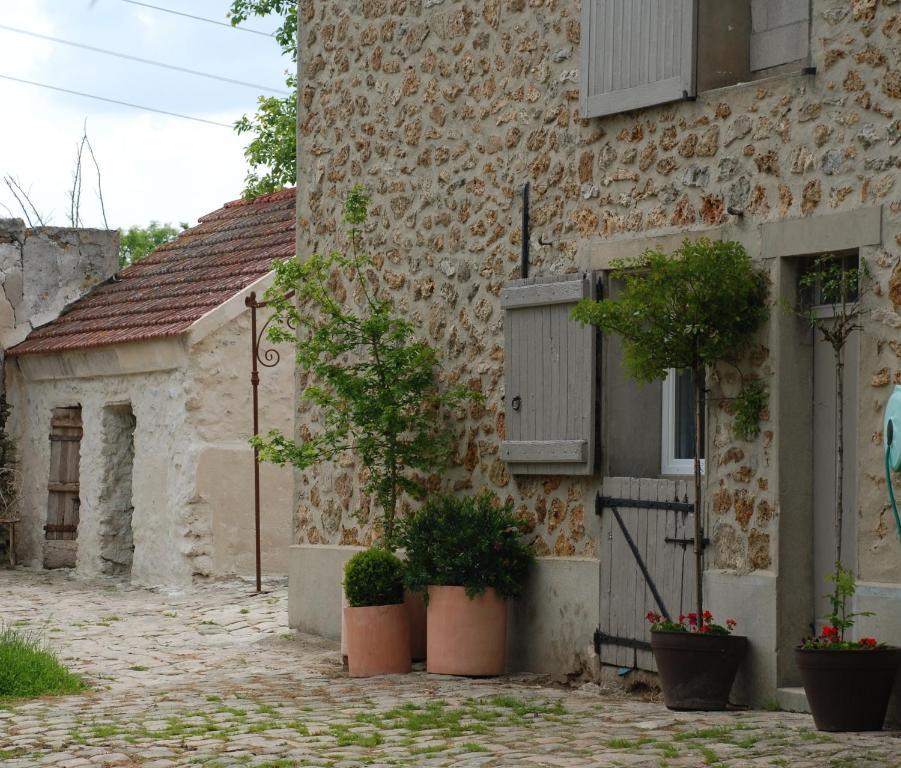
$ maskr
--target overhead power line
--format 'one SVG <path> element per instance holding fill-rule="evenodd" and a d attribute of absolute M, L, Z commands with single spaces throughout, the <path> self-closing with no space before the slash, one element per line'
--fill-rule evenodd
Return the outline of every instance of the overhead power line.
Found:
<path fill-rule="evenodd" d="M 100 101 L 124 106 L 139 110 L 160 114 L 231 129 L 232 125 L 208 119 L 141 105 L 55 86 L 8 75 L 0 74 L 0 78 L 15 82 Z"/>
<path fill-rule="evenodd" d="M 238 26 L 206 17 L 191 14 L 167 8 L 136 0 L 119 0 L 132 5 L 144 7 L 158 11 L 213 24 L 235 30 L 267 37 L 273 37 L 273 33 L 269 33 L 249 28 Z"/>
<path fill-rule="evenodd" d="M 137 62 L 202 77 L 260 90 L 289 95 L 288 91 L 226 77 L 136 56 L 50 36 L 40 33 L 0 24 L 0 29 L 15 33 L 45 40 L 56 43 Z"/>

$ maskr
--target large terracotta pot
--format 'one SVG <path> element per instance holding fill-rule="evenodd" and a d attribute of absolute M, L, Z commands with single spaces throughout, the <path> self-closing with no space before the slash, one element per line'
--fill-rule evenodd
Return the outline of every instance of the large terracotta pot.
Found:
<path fill-rule="evenodd" d="M 409 616 L 405 604 L 362 607 L 344 607 L 343 611 L 349 673 L 351 677 L 366 677 L 389 674 L 410 673 L 411 667 Z"/>
<path fill-rule="evenodd" d="M 411 655 L 412 661 L 422 661 L 426 659 L 427 651 L 427 611 L 424 598 L 424 593 L 406 591 L 405 596 L 405 605 L 407 609 L 410 623 L 410 635 Z"/>
<path fill-rule="evenodd" d="M 738 669 L 747 649 L 747 637 L 735 635 L 701 634 L 692 632 L 671 632 L 651 631 L 651 644 L 658 671 L 665 704 L 671 710 L 719 711 L 727 708 L 729 695 Z"/>
<path fill-rule="evenodd" d="M 882 730 L 888 704 L 901 658 L 901 649 L 890 647 L 868 650 L 807 650 L 796 647 L 795 656 L 814 721 L 819 730 L 836 732 L 875 731 Z"/>
<path fill-rule="evenodd" d="M 506 632 L 507 616 L 506 603 L 492 588 L 473 598 L 469 597 L 463 587 L 449 586 L 428 586 L 427 629 L 427 671 L 431 673 L 470 676 L 494 676 L 503 674 L 505 670 Z"/>

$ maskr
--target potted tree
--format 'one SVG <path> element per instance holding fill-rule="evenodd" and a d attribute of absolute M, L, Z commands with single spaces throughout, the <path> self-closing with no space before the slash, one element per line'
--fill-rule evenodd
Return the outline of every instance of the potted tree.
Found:
<path fill-rule="evenodd" d="M 651 642 L 667 706 L 674 709 L 724 710 L 735 673 L 747 646 L 746 638 L 712 628 L 720 626 L 706 621 L 703 599 L 703 553 L 704 545 L 701 460 L 707 371 L 722 362 L 739 360 L 768 314 L 766 274 L 756 268 L 739 242 L 687 241 L 671 256 L 651 250 L 636 259 L 617 264 L 613 276 L 626 282 L 619 300 L 581 301 L 574 310 L 574 318 L 622 336 L 626 369 L 634 379 L 643 382 L 665 379 L 669 370 L 690 370 L 693 378 L 695 436 L 693 458 L 695 497 L 693 546 L 696 564 L 695 632 L 671 622 L 652 622 Z M 696 669 L 718 667 L 717 677 L 730 679 L 713 687 L 708 676 L 696 674 Z"/>
<path fill-rule="evenodd" d="M 842 546 L 844 511 L 844 380 L 845 348 L 853 333 L 859 330 L 864 307 L 863 298 L 871 286 L 865 261 L 850 267 L 846 257 L 826 255 L 817 258 L 799 282 L 802 293 L 801 308 L 795 311 L 832 347 L 834 355 L 836 425 L 835 502 L 833 521 L 835 544 L 835 570 L 829 577 L 832 589 L 828 596 L 831 608 L 819 635 L 804 640 L 794 653 L 816 727 L 824 731 L 861 731 L 882 729 L 901 655 L 899 649 L 882 644 L 872 637 L 850 638 L 856 616 L 871 615 L 852 611 L 849 606 L 857 589 L 854 572 L 844 566 Z M 830 304 L 832 311 L 824 313 L 815 309 Z"/>
<path fill-rule="evenodd" d="M 520 596 L 533 556 L 531 546 L 524 541 L 520 522 L 514 513 L 512 501 L 502 505 L 492 493 L 484 492 L 474 497 L 432 496 L 423 506 L 406 517 L 401 526 L 401 541 L 407 552 L 406 586 L 415 590 L 427 589 L 428 603 L 427 672 L 472 676 L 495 676 L 505 672 L 507 611 L 506 601 Z"/>
<path fill-rule="evenodd" d="M 397 520 L 400 498 L 405 493 L 418 498 L 425 494 L 424 478 L 447 466 L 454 453 L 454 435 L 445 417 L 447 409 L 480 396 L 465 386 L 442 387 L 435 349 L 417 336 L 417 325 L 397 312 L 391 300 L 380 295 L 378 275 L 371 258 L 361 251 L 361 235 L 367 219 L 369 197 L 362 185 L 353 186 L 344 203 L 343 218 L 348 227 L 349 253 L 315 254 L 304 260 L 294 258 L 274 263 L 275 280 L 264 296 L 274 315 L 267 334 L 270 341 L 295 343 L 298 368 L 311 382 L 302 395 L 318 410 L 322 429 L 297 441 L 275 430 L 253 441 L 262 460 L 282 465 L 289 462 L 302 471 L 351 451 L 366 469 L 364 491 L 372 496 L 382 511 L 376 522 L 384 546 L 393 552 L 397 544 Z M 422 658 L 425 648 L 425 608 L 421 597 L 407 596 L 415 634 L 412 640 L 414 658 Z M 352 284 L 346 300 L 337 299 L 334 280 L 343 274 Z"/>
<path fill-rule="evenodd" d="M 345 566 L 344 588 L 347 604 L 343 609 L 348 657 L 348 669 L 351 677 L 367 677 L 387 674 L 408 673 L 411 668 L 410 630 L 408 612 L 404 604 L 404 566 L 397 556 L 383 548 L 374 547 L 355 554 Z"/>

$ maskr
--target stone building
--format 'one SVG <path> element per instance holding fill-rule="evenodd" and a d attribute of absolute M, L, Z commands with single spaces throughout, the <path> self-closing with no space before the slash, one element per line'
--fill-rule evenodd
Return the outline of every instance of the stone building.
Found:
<path fill-rule="evenodd" d="M 532 531 L 541 558 L 524 600 L 512 610 L 512 664 L 562 675 L 596 670 L 595 628 L 643 641 L 637 623 L 653 604 L 644 583 L 612 597 L 604 575 L 618 529 L 595 511 L 595 495 L 673 494 L 686 472 L 679 377 L 641 388 L 624 377 L 615 339 L 588 341 L 568 404 L 583 417 L 554 433 L 554 419 L 540 419 L 530 435 L 521 422 L 532 402 L 510 387 L 514 371 L 534 402 L 553 408 L 553 383 L 565 375 L 557 357 L 542 358 L 530 380 L 512 328 L 518 292 L 563 279 L 570 301 L 593 290 L 615 295 L 610 262 L 651 248 L 674 249 L 685 238 L 737 239 L 770 275 L 772 314 L 741 371 L 765 382 L 770 395 L 759 438 L 737 439 L 728 400 L 738 391 L 739 375 L 730 368 L 712 371 L 705 440 L 706 593 L 715 613 L 734 615 L 753 645 L 742 681 L 742 698 L 758 705 L 777 694 L 792 707 L 798 679 L 790 651 L 820 614 L 818 574 L 830 548 L 833 430 L 820 386 L 829 376 L 821 341 L 781 305 L 796 300 L 798 278 L 813 255 L 830 253 L 867 262 L 872 277 L 862 329 L 849 351 L 849 558 L 860 582 L 856 608 L 877 613 L 858 622 L 858 630 L 901 645 L 901 549 L 887 506 L 882 464 L 882 407 L 893 383 L 901 383 L 901 200 L 897 184 L 901 132 L 901 5 L 895 0 L 851 0 L 631 3 L 620 0 L 361 0 L 300 0 L 297 242 L 301 255 L 341 244 L 341 196 L 356 182 L 366 183 L 374 199 L 366 238 L 380 268 L 382 287 L 440 350 L 448 379 L 472 382 L 487 398 L 461 419 L 458 463 L 443 481 L 458 492 L 485 487 L 513 500 Z M 295 543 L 290 556 L 292 624 L 331 634 L 338 631 L 339 568 L 351 546 L 370 542 L 372 529 L 350 514 L 361 507 L 359 468 L 348 462 L 296 476 Z M 520 187 L 530 183 L 530 283 L 518 283 L 522 240 Z M 599 658 L 623 666 L 648 666 L 644 649 L 605 643 Z M 525 437 L 546 442 L 546 452 L 528 455 L 514 444 Z"/>
<path fill-rule="evenodd" d="M 288 190 L 252 200 L 237 200 L 201 218 L 197 226 L 96 286 L 54 320 L 55 312 L 7 353 L 6 378 L 11 406 L 10 431 L 17 441 L 23 489 L 18 559 L 36 567 L 73 566 L 78 575 L 129 575 L 134 584 L 189 584 L 194 577 L 254 573 L 253 456 L 247 439 L 253 433 L 250 386 L 251 328 L 245 297 L 268 287 L 272 262 L 294 253 L 295 193 Z M 274 466 L 262 468 L 262 563 L 265 573 L 285 573 L 290 529 L 291 474 Z M 262 428 L 291 428 L 293 367 L 290 351 L 286 362 L 260 374 L 260 419 Z"/>

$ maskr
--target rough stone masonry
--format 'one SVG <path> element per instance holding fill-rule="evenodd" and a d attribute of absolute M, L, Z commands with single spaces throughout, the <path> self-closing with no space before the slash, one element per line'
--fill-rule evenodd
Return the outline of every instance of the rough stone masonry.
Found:
<path fill-rule="evenodd" d="M 896 0 L 814 0 L 811 39 L 815 77 L 797 71 L 701 94 L 695 99 L 603 118 L 582 119 L 579 110 L 580 3 L 576 0 L 358 0 L 300 0 L 298 247 L 301 255 L 341 244 L 340 201 L 352 184 L 362 181 L 374 195 L 366 241 L 375 257 L 380 286 L 440 351 L 448 380 L 472 383 L 487 399 L 458 415 L 460 439 L 456 468 L 431 483 L 462 491 L 484 486 L 512 499 L 534 533 L 539 554 L 595 556 L 595 543 L 586 532 L 587 505 L 599 479 L 512 477 L 497 451 L 504 436 L 502 315 L 498 295 L 505 281 L 519 277 L 519 187 L 528 180 L 532 188 L 531 259 L 536 273 L 555 274 L 587 268 L 579 253 L 586 242 L 632 234 L 709 229 L 727 222 L 727 206 L 743 209 L 748 225 L 883 205 L 883 248 L 863 249 L 876 285 L 865 329 L 861 460 L 880 463 L 881 406 L 890 384 L 901 382 L 901 272 L 897 170 L 901 157 L 901 4 Z M 720 403 L 710 413 L 707 503 L 715 566 L 740 573 L 774 568 L 779 503 L 773 493 L 773 456 L 779 425 L 765 415 L 761 437 L 750 442 L 735 438 L 728 404 Z M 374 535 L 367 519 L 370 501 L 359 493 L 361 469 L 350 458 L 300 478 L 296 502 L 296 540 L 301 543 L 366 544 Z M 861 546 L 867 550 L 864 578 L 901 582 L 876 469 L 861 483 Z M 768 328 L 746 362 L 746 371 L 770 381 L 773 375 Z M 714 371 L 712 401 L 738 388 L 734 371 Z M 336 273 L 333 288 L 342 300 L 351 287 Z M 315 429 L 315 415 L 306 410 L 307 428 Z M 775 259 L 761 260 L 774 277 Z"/>

